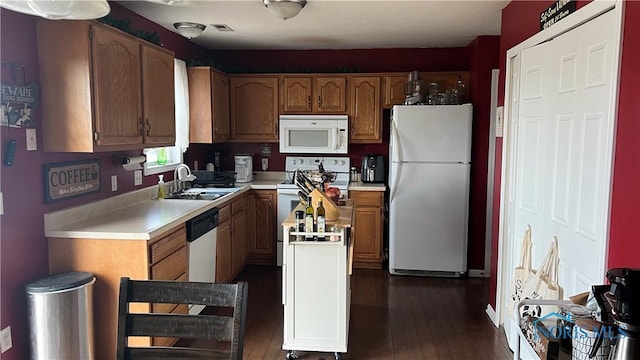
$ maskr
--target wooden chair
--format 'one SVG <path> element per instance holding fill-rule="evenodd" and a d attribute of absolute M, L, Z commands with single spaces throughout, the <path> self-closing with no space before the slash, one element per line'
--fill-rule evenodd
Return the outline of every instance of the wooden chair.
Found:
<path fill-rule="evenodd" d="M 169 281 L 140 281 L 122 277 L 120 283 L 116 360 L 156 359 L 242 359 L 248 289 L 248 283 L 226 284 Z M 129 313 L 129 303 L 198 304 L 217 307 L 233 308 L 233 314 L 228 316 L 149 313 Z M 218 341 L 230 343 L 228 351 L 198 348 L 153 346 L 149 347 L 128 347 L 128 336 L 173 337 L 183 339 L 214 339 Z"/>

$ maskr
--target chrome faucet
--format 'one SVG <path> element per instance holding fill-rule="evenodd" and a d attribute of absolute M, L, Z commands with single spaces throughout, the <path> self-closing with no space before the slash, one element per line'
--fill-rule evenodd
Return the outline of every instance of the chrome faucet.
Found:
<path fill-rule="evenodd" d="M 174 169 L 173 188 L 173 193 L 177 193 L 183 190 L 182 188 L 182 184 L 187 181 L 192 181 L 197 178 L 193 175 L 192 175 L 189 167 L 185 164 L 180 164 Z M 186 175 L 185 173 L 186 170 Z"/>

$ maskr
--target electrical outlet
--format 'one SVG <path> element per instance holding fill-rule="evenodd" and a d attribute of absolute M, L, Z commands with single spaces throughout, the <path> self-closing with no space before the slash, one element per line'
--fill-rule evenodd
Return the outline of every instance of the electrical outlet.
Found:
<path fill-rule="evenodd" d="M 11 330 L 10 326 L 7 326 L 7 327 L 1 330 L 0 333 L 0 353 L 3 353 L 12 348 L 12 343 Z"/>
<path fill-rule="evenodd" d="M 111 178 L 111 191 L 117 191 L 117 175 L 112 175 Z"/>
<path fill-rule="evenodd" d="M 267 170 L 268 166 L 268 158 L 262 158 L 262 170 L 265 171 Z"/>
<path fill-rule="evenodd" d="M 134 173 L 134 186 L 142 185 L 142 170 L 135 170 Z"/>
<path fill-rule="evenodd" d="M 3 193 L 1 191 L 0 194 L 0 215 L 3 215 L 4 213 L 3 197 Z"/>
<path fill-rule="evenodd" d="M 26 143 L 27 151 L 32 151 L 37 150 L 36 129 L 34 128 L 27 128 L 26 131 Z"/>

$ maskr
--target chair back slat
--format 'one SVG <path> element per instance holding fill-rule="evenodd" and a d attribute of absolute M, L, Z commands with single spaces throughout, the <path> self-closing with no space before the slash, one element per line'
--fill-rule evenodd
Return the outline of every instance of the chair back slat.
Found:
<path fill-rule="evenodd" d="M 133 281 L 129 283 L 129 298 L 128 302 L 171 303 L 184 303 L 226 307 L 234 307 L 237 289 L 236 284 L 220 284 L 196 282 L 151 281 L 141 282 L 135 282 Z"/>
<path fill-rule="evenodd" d="M 128 336 L 147 336 L 170 337 L 197 339 L 214 339 L 220 341 L 231 341 L 233 334 L 233 318 L 221 316 L 199 315 L 167 314 L 127 314 L 127 332 Z"/>
<path fill-rule="evenodd" d="M 226 360 L 230 359 L 230 352 L 226 351 L 206 349 L 175 347 L 177 348 L 167 347 L 155 347 L 135 348 L 128 348 L 125 355 L 128 360 L 136 360 L 177 359 L 196 359 L 219 360 Z"/>
<path fill-rule="evenodd" d="M 117 347 L 116 360 L 149 359 L 221 359 L 242 360 L 248 288 L 246 281 L 235 284 L 223 284 L 171 281 L 133 280 L 121 277 L 118 310 Z M 128 336 L 171 337 L 169 338 L 214 340 L 229 344 L 228 351 L 206 349 L 151 346 L 143 348 L 128 347 Z M 150 313 L 152 314 L 129 313 L 129 303 L 144 303 L 199 304 L 224 308 L 223 314 L 210 315 L 206 314 L 198 315 Z"/>

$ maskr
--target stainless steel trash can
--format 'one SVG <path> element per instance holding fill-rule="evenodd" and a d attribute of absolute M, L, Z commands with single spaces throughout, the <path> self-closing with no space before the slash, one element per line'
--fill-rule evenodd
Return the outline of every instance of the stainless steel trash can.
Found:
<path fill-rule="evenodd" d="M 95 281 L 93 274 L 86 272 L 67 272 L 53 275 L 29 284 L 25 286 L 27 292 L 30 330 L 30 336 L 31 358 L 46 360 L 61 359 L 68 360 L 80 359 L 94 360 L 94 350 L 92 294 Z"/>

